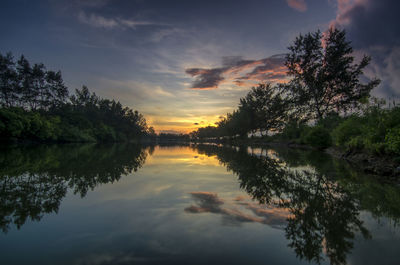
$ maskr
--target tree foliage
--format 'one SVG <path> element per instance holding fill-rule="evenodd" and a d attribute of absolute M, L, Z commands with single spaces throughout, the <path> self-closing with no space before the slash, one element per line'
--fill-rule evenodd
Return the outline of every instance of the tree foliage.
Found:
<path fill-rule="evenodd" d="M 76 89 L 74 94 L 70 96 L 68 90 L 63 81 L 61 73 L 49 70 L 42 64 L 31 65 L 23 55 L 16 63 L 11 53 L 4 55 L 0 54 L 0 106 L 0 138 L 7 140 L 11 139 L 49 141 L 79 142 L 96 141 L 124 141 L 138 139 L 142 136 L 154 134 L 154 130 L 149 130 L 145 118 L 139 112 L 123 106 L 120 102 L 101 98 L 84 86 L 80 89 Z"/>
<path fill-rule="evenodd" d="M 257 87 L 253 87 L 250 91 L 244 98 L 240 99 L 239 112 L 243 112 L 248 114 L 249 123 L 249 129 L 253 131 L 260 131 L 277 130 L 281 128 L 284 122 L 286 107 L 286 102 L 283 97 L 283 91 L 280 86 L 272 87 L 271 84 L 259 84 Z"/>
<path fill-rule="evenodd" d="M 294 44 L 289 47 L 289 52 L 287 55 L 285 64 L 288 69 L 288 75 L 292 78 L 287 87 L 292 102 L 297 110 L 305 119 L 321 119 L 331 112 L 347 112 L 349 109 L 357 107 L 362 99 L 369 97 L 370 91 L 379 84 L 379 80 L 375 79 L 365 84 L 360 82 L 360 78 L 363 73 L 363 69 L 369 64 L 371 58 L 364 55 L 359 64 L 354 64 L 353 50 L 350 44 L 345 37 L 345 31 L 332 28 L 324 35 L 319 31 L 300 36 L 295 39 Z"/>

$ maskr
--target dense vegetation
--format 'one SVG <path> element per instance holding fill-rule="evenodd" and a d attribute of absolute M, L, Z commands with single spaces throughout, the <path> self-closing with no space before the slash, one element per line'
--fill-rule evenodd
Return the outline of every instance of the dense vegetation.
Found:
<path fill-rule="evenodd" d="M 5 55 L 0 54 L 0 140 L 7 140 L 56 141 L 67 142 L 121 141 L 136 140 L 154 133 L 153 129 L 148 127 L 144 118 L 140 113 L 127 107 L 123 107 L 121 103 L 114 100 L 104 99 L 99 97 L 85 86 L 80 89 L 76 89 L 74 94 L 70 96 L 67 88 L 64 84 L 61 73 L 47 70 L 43 64 L 37 64 L 31 65 L 25 57 L 21 56 L 19 60 L 15 62 L 13 56 L 9 53 Z"/>
<path fill-rule="evenodd" d="M 333 145 L 340 147 L 347 150 L 364 151 L 379 155 L 388 154 L 400 157 L 400 107 L 395 105 L 392 107 L 383 107 L 385 102 L 382 100 L 373 99 L 371 103 L 367 104 L 359 111 L 345 117 L 342 117 L 334 113 L 330 114 L 325 118 L 318 121 L 315 126 L 304 124 L 292 123 L 287 125 L 280 134 L 269 137 L 269 140 L 287 140 L 302 144 L 314 145 L 315 147 L 324 148 Z"/>
<path fill-rule="evenodd" d="M 367 151 L 377 154 L 387 154 L 400 156 L 400 108 L 394 104 L 387 106 L 383 100 L 379 100 L 370 97 L 370 91 L 379 84 L 379 80 L 373 79 L 366 83 L 360 81 L 365 67 L 369 64 L 370 60 L 369 56 L 364 56 L 358 64 L 354 63 L 353 51 L 349 43 L 345 38 L 345 32 L 337 29 L 331 29 L 324 35 L 318 32 L 298 36 L 290 48 L 286 58 L 287 75 L 291 78 L 288 83 L 275 85 L 263 84 L 252 88 L 245 97 L 241 99 L 237 110 L 228 114 L 214 126 L 203 127 L 191 133 L 192 138 L 199 139 L 226 141 L 239 138 L 247 139 L 249 135 L 257 135 L 268 141 L 283 141 L 309 145 L 322 149 L 334 145 L 346 149 Z"/>

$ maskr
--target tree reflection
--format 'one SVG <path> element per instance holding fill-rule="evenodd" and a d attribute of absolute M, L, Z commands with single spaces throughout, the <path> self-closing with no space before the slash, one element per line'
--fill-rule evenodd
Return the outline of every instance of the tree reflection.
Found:
<path fill-rule="evenodd" d="M 322 262 L 324 255 L 328 258 L 331 264 L 345 264 L 347 254 L 351 252 L 355 235 L 360 234 L 369 239 L 370 235 L 360 218 L 360 212 L 366 205 L 360 192 L 366 183 L 352 181 L 352 172 L 346 172 L 341 166 L 339 171 L 331 168 L 337 164 L 331 159 L 320 160 L 321 158 L 315 159 L 311 162 L 303 157 L 305 162 L 301 164 L 292 157 L 287 163 L 273 157 L 265 156 L 260 157 L 249 155 L 244 148 L 238 150 L 233 148 L 201 145 L 195 147 L 199 152 L 209 155 L 217 155 L 219 161 L 238 176 L 241 188 L 247 191 L 252 197 L 260 202 L 286 209 L 291 213 L 288 218 L 285 233 L 291 247 L 299 258 L 318 263 Z M 317 167 L 308 167 L 319 159 L 320 163 Z M 391 217 L 397 212 L 392 209 L 389 216 Z M 295 164 L 298 168 L 290 168 L 289 164 Z M 398 189 L 392 193 L 400 194 Z M 344 175 L 337 176 L 338 172 Z M 375 201 L 375 204 L 384 203 Z M 395 207 L 398 213 L 399 206 Z"/>
<path fill-rule="evenodd" d="M 99 185 L 117 181 L 123 176 L 138 170 L 145 162 L 148 151 L 137 145 L 122 145 L 100 146 L 92 144 L 81 145 L 49 146 L 2 148 L 0 152 L 0 227 L 3 232 L 7 232 L 11 224 L 15 224 L 18 229 L 26 222 L 28 218 L 34 221 L 38 221 L 47 213 L 57 212 L 61 202 L 69 189 L 82 197 Z"/>

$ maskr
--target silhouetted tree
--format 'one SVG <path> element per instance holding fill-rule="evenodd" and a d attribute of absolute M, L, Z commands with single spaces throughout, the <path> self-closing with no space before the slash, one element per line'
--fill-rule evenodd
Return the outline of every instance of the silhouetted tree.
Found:
<path fill-rule="evenodd" d="M 371 90 L 379 84 L 379 80 L 375 79 L 365 84 L 360 83 L 360 77 L 363 73 L 363 69 L 370 63 L 370 57 L 364 56 L 359 64 L 354 64 L 353 50 L 349 43 L 345 37 L 345 31 L 331 28 L 324 35 L 319 31 L 298 36 L 289 48 L 290 52 L 287 55 L 285 64 L 288 69 L 288 75 L 293 78 L 289 83 L 287 87 L 294 107 L 299 113 L 299 115 L 308 119 L 322 119 L 328 113 L 333 111 L 338 112 L 343 112 L 347 111 L 351 108 L 357 107 L 361 100 L 368 97 Z"/>
<path fill-rule="evenodd" d="M 17 81 L 17 73 L 15 69 L 15 65 L 13 57 L 11 53 L 8 53 L 4 56 L 0 54 L 0 104 L 3 106 L 10 107 L 16 104 L 18 90 Z"/>
<path fill-rule="evenodd" d="M 261 131 L 278 130 L 283 126 L 287 108 L 287 104 L 283 97 L 283 92 L 280 86 L 271 87 L 271 84 L 260 84 L 256 87 L 253 87 L 249 93 L 245 97 L 240 99 L 238 111 L 247 113 L 247 117 L 249 125 L 247 128 L 250 131 L 255 131 L 259 130 Z"/>

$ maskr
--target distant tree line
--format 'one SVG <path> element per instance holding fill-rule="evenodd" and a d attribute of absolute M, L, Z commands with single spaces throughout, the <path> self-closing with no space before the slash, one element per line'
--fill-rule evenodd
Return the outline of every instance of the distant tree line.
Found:
<path fill-rule="evenodd" d="M 76 89 L 74 95 L 69 95 L 68 89 L 65 85 L 60 71 L 56 72 L 49 70 L 42 64 L 31 65 L 23 55 L 16 62 L 10 52 L 5 55 L 0 54 L 0 139 L 5 140 L 15 139 L 20 140 L 80 142 L 93 141 L 125 141 L 136 140 L 154 133 L 154 129 L 148 127 L 145 118 L 139 112 L 123 106 L 120 102 L 102 98 L 93 93 L 85 86 L 80 89 Z"/>
<path fill-rule="evenodd" d="M 212 140 L 229 140 L 238 138 L 247 139 L 249 134 L 257 132 L 259 136 L 269 133 L 264 139 L 271 140 L 288 141 L 303 144 L 307 144 L 320 148 L 325 148 L 333 144 L 346 148 L 371 151 L 380 154 L 395 154 L 400 155 L 400 107 L 393 102 L 392 108 L 383 108 L 383 101 L 370 98 L 370 91 L 381 82 L 377 78 L 365 83 L 361 82 L 364 68 L 370 63 L 371 57 L 363 56 L 359 63 L 356 63 L 351 45 L 345 38 L 345 31 L 331 28 L 324 35 L 319 31 L 298 36 L 289 48 L 285 63 L 287 70 L 288 82 L 275 85 L 267 84 L 261 84 L 251 89 L 245 97 L 241 98 L 238 108 L 224 117 L 213 126 L 200 128 L 190 134 L 192 138 L 205 141 Z"/>

